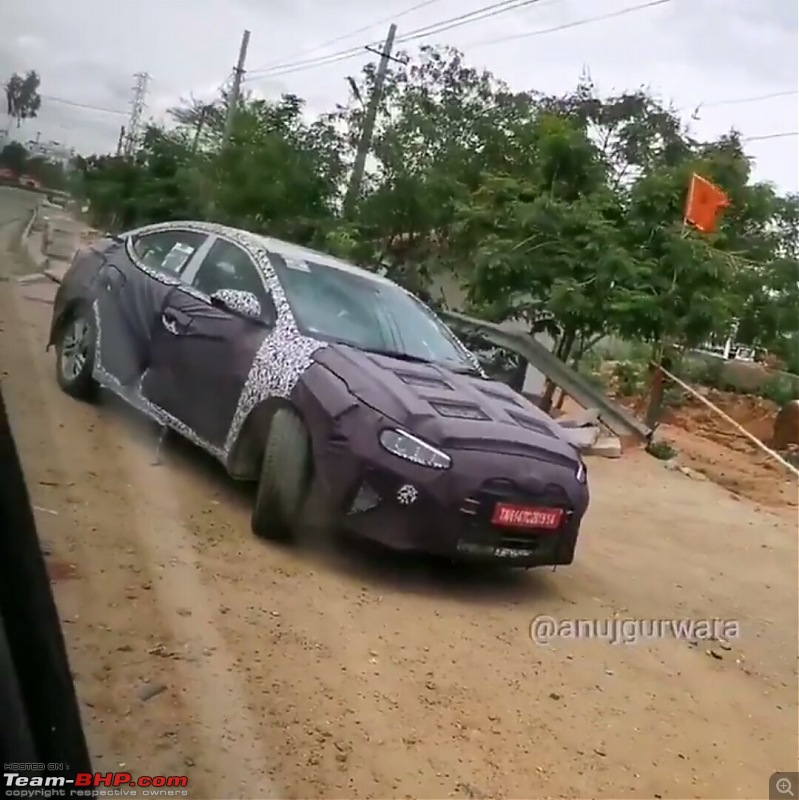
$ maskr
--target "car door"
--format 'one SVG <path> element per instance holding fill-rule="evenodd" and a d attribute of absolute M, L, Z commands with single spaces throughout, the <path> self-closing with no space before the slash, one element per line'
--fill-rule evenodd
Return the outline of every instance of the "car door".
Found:
<path fill-rule="evenodd" d="M 124 387 L 132 388 L 146 367 L 154 321 L 166 296 L 194 255 L 199 252 L 208 238 L 207 233 L 177 228 L 154 230 L 143 229 L 133 232 L 108 253 L 106 260 L 98 272 L 96 297 L 99 313 L 98 361 L 101 367 Z"/>
<path fill-rule="evenodd" d="M 276 309 L 260 272 L 246 251 L 236 244 L 223 238 L 216 238 L 199 264 L 195 263 L 186 279 L 193 291 L 176 287 L 167 295 L 154 329 L 149 367 L 142 380 L 142 393 L 145 398 L 185 425 L 199 438 L 215 447 L 223 447 L 253 361 L 264 339 L 273 332 L 276 322 Z M 258 301 L 260 312 L 256 317 L 234 312 L 212 300 L 214 294 L 224 290 L 246 292 Z"/>

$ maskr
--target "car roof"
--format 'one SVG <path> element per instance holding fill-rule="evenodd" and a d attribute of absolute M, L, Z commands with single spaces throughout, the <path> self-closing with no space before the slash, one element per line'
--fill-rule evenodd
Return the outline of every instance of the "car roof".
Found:
<path fill-rule="evenodd" d="M 270 251 L 289 259 L 302 260 L 326 266 L 397 288 L 401 288 L 394 282 L 374 272 L 359 267 L 329 254 L 282 240 L 216 223 L 197 220 L 184 220 L 169 223 L 170 227 L 178 228 L 187 226 L 213 234 L 236 238 L 246 238 L 253 247 Z"/>
<path fill-rule="evenodd" d="M 397 286 L 394 282 L 374 272 L 362 268 L 331 255 L 309 248 L 270 237 L 250 234 L 256 241 L 261 246 L 286 258 L 308 261 L 367 278 L 386 285 Z"/>

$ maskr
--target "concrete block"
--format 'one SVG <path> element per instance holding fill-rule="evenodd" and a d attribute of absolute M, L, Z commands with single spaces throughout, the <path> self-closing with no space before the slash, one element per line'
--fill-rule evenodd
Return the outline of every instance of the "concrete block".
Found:
<path fill-rule="evenodd" d="M 580 428 L 599 425 L 599 409 L 592 408 L 584 410 L 572 415 L 557 418 L 556 422 L 564 428 Z"/>
<path fill-rule="evenodd" d="M 563 433 L 566 438 L 580 450 L 584 452 L 594 446 L 599 438 L 601 432 L 599 427 L 593 426 L 588 427 L 572 428 L 564 428 Z"/>
<path fill-rule="evenodd" d="M 49 278 L 42 272 L 37 272 L 27 275 L 21 276 L 16 279 L 18 283 L 25 285 L 37 284 L 45 282 L 50 284 L 53 280 Z"/>
<path fill-rule="evenodd" d="M 46 256 L 42 251 L 42 240 L 40 235 L 33 233 L 22 242 L 27 255 L 34 269 L 42 272 L 48 265 L 48 260 Z"/>
<path fill-rule="evenodd" d="M 622 454 L 622 446 L 620 440 L 616 437 L 611 436 L 600 439 L 584 451 L 585 455 L 609 458 L 620 458 Z"/>
<path fill-rule="evenodd" d="M 44 274 L 51 280 L 57 283 L 61 283 L 70 265 L 69 263 L 63 263 L 61 264 L 55 265 L 44 270 Z"/>
<path fill-rule="evenodd" d="M 72 233 L 50 232 L 54 234 L 47 238 L 45 248 L 45 254 L 50 257 L 60 259 L 71 259 L 77 247 L 76 237 Z"/>

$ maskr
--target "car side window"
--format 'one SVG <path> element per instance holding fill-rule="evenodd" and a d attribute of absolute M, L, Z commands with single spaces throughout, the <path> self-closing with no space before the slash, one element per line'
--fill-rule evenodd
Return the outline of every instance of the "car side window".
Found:
<path fill-rule="evenodd" d="M 133 254 L 148 268 L 167 273 L 179 275 L 194 254 L 202 245 L 207 238 L 207 234 L 184 230 L 170 230 L 151 233 L 144 233 L 133 238 L 132 245 Z"/>
<path fill-rule="evenodd" d="M 233 290 L 247 292 L 255 296 L 260 304 L 264 318 L 271 322 L 276 321 L 276 309 L 272 300 L 256 267 L 246 252 L 238 246 L 219 238 L 213 245 L 203 260 L 192 282 L 193 287 L 209 296 L 221 290 Z"/>

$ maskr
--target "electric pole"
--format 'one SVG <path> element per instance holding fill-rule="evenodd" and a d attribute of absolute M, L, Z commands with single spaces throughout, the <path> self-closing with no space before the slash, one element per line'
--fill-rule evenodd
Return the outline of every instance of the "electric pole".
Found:
<path fill-rule="evenodd" d="M 192 143 L 192 153 L 196 154 L 199 144 L 201 134 L 206 122 L 209 112 L 210 114 L 211 107 L 208 103 L 202 106 L 199 114 Z"/>
<path fill-rule="evenodd" d="M 131 110 L 126 131 L 125 140 L 123 147 L 124 155 L 130 158 L 134 155 L 139 139 L 141 119 L 144 109 L 150 76 L 146 73 L 138 73 L 134 75 L 136 80 L 133 89 L 133 96 L 131 102 Z"/>
<path fill-rule="evenodd" d="M 237 108 L 240 94 L 242 79 L 245 72 L 244 66 L 246 59 L 250 36 L 250 31 L 245 30 L 242 37 L 237 64 L 234 70 L 234 76 L 230 94 L 228 98 L 228 104 L 224 132 L 223 143 L 227 142 L 231 132 L 234 118 Z"/>
<path fill-rule="evenodd" d="M 116 154 L 117 158 L 121 155 L 125 138 L 125 126 L 121 126 L 117 143 Z"/>
<path fill-rule="evenodd" d="M 397 25 L 392 23 L 383 47 L 377 71 L 375 77 L 375 83 L 364 120 L 357 152 L 350 181 L 344 203 L 344 213 L 346 217 L 351 216 L 360 191 L 365 171 L 366 159 L 370 149 L 379 105 L 381 98 L 396 33 Z"/>

